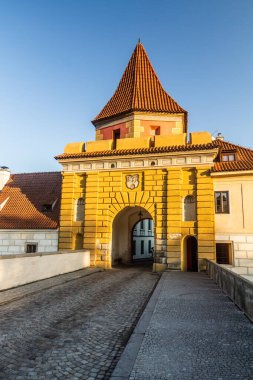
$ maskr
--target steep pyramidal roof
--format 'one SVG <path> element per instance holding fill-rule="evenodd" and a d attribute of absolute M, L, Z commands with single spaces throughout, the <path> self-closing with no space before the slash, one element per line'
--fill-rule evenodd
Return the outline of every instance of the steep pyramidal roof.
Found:
<path fill-rule="evenodd" d="M 178 103 L 169 96 L 163 88 L 151 64 L 143 45 L 139 42 L 136 47 L 114 94 L 102 110 L 93 121 L 94 124 L 102 120 L 134 111 L 158 112 L 165 113 L 187 113 Z"/>

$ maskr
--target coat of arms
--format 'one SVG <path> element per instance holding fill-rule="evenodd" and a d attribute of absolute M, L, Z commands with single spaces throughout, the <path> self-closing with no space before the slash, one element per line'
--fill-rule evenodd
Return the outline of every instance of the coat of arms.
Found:
<path fill-rule="evenodd" d="M 127 175 L 126 178 L 126 187 L 132 190 L 138 187 L 139 185 L 139 174 L 134 174 L 136 175 Z"/>

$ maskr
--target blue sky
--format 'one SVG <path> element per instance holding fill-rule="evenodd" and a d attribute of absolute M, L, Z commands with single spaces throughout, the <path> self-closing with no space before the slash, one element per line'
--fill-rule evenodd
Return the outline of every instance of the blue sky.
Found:
<path fill-rule="evenodd" d="M 137 42 L 140 38 L 165 89 L 179 104 L 189 112 L 189 131 L 207 130 L 212 133 L 222 132 L 227 140 L 253 148 L 253 0 L 245 0 L 85 0 L 0 0 L 0 165 L 6 165 L 14 172 L 49 171 L 62 169 L 53 157 L 62 152 L 68 142 L 94 140 L 94 128 L 90 122 L 103 107 L 113 94 Z"/>

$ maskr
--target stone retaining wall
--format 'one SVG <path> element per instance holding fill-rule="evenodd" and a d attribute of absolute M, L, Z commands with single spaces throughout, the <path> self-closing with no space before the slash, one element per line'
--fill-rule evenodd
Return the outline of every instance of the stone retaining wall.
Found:
<path fill-rule="evenodd" d="M 207 260 L 207 273 L 229 297 L 247 316 L 253 323 L 253 283 L 244 278 L 228 269 L 223 267 L 222 266 L 211 261 Z"/>
<path fill-rule="evenodd" d="M 75 251 L 67 252 L 39 253 L 5 256 L 0 256 L 0 290 L 7 289 L 47 278 L 74 271 L 85 268 L 90 266 L 90 251 Z"/>

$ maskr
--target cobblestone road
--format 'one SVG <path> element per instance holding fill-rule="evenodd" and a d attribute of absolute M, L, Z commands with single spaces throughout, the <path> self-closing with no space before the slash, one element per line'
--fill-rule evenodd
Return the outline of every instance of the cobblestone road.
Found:
<path fill-rule="evenodd" d="M 0 380 L 43 379 L 47 380 L 56 379 L 108 379 L 149 296 L 154 287 L 158 277 L 145 270 L 138 268 L 129 268 L 127 269 L 115 269 L 93 274 L 89 276 L 78 278 L 70 282 L 59 284 L 51 288 L 42 290 L 0 307 Z"/>

